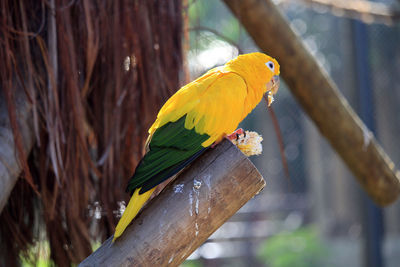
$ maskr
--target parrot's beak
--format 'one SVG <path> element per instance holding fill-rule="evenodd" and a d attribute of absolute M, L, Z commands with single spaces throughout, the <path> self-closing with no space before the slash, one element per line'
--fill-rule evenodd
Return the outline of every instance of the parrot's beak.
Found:
<path fill-rule="evenodd" d="M 273 95 L 275 95 L 277 92 L 279 88 L 280 82 L 279 77 L 278 75 L 274 75 L 271 80 L 266 84 L 267 89 L 268 101 L 267 99 L 268 106 L 270 106 L 274 100 Z"/>

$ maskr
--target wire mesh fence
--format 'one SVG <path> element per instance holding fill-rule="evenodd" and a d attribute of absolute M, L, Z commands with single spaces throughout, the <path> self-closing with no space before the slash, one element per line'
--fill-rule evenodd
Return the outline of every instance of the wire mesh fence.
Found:
<path fill-rule="evenodd" d="M 324 139 L 293 97 L 286 86 L 282 83 L 273 106 L 280 126 L 284 144 L 284 154 L 289 164 L 290 179 L 285 178 L 277 136 L 265 105 L 261 103 L 242 124 L 241 128 L 254 130 L 263 135 L 263 155 L 251 159 L 266 179 L 267 183 L 266 189 L 246 205 L 228 222 L 219 229 L 209 240 L 190 257 L 193 261 L 186 263 L 204 266 L 368 266 L 368 243 L 372 235 L 380 235 L 383 241 L 381 251 L 383 259 L 382 266 L 396 266 L 400 260 L 400 205 L 398 201 L 393 205 L 382 210 L 383 229 L 374 228 L 373 222 L 379 222 L 379 218 L 369 218 L 367 197 L 343 162 Z M 313 9 L 292 1 L 280 1 L 282 10 L 288 18 L 293 29 L 303 41 L 311 53 L 334 81 L 355 111 L 362 117 L 362 100 L 367 94 L 363 81 L 372 90 L 371 102 L 368 106 L 372 112 L 370 118 L 376 138 L 395 163 L 399 165 L 400 153 L 397 137 L 400 132 L 400 25 L 366 24 L 347 18 L 334 15 L 329 10 L 320 7 Z M 258 50 L 238 22 L 220 1 L 191 1 L 189 7 L 191 33 L 190 64 L 193 78 L 208 68 L 218 65 L 242 52 L 250 52 Z M 394 1 L 381 1 L 394 9 L 400 5 Z M 358 23 L 364 28 L 363 39 L 357 38 L 359 32 Z"/>

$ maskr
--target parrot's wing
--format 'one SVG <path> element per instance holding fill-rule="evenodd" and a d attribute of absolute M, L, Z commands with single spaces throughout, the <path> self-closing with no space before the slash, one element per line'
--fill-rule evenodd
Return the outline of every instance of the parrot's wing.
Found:
<path fill-rule="evenodd" d="M 226 134 L 234 131 L 244 116 L 243 112 L 247 91 L 247 87 L 244 81 L 239 75 L 232 73 L 214 73 L 193 84 L 185 89 L 177 92 L 174 96 L 170 98 L 160 111 L 156 120 L 149 132 L 150 136 L 148 146 L 149 150 L 138 165 L 133 176 L 128 184 L 127 191 L 132 192 L 137 188 L 141 188 L 140 194 L 145 192 L 177 173 L 200 155 L 208 147 L 216 141 L 220 141 Z"/>
<path fill-rule="evenodd" d="M 176 121 L 181 118 L 190 111 L 194 109 L 200 102 L 202 97 L 211 85 L 220 77 L 220 73 L 217 68 L 212 70 L 211 70 L 202 76 L 184 86 L 168 99 L 159 112 L 156 120 L 149 129 L 150 139 L 155 130 L 156 130 L 167 123 Z"/>
<path fill-rule="evenodd" d="M 199 102 L 194 109 L 190 110 L 187 114 L 185 124 L 185 128 L 190 129 L 194 128 L 196 132 L 201 134 L 205 133 L 210 136 L 206 141 L 202 143 L 202 146 L 206 147 L 211 145 L 212 143 L 221 141 L 224 136 L 232 133 L 247 114 L 245 111 L 245 102 L 247 95 L 247 85 L 242 77 L 234 73 L 223 73 L 220 78 L 215 80 L 207 89 L 201 97 Z"/>
<path fill-rule="evenodd" d="M 200 145 L 210 137 L 206 134 L 200 135 L 194 129 L 190 130 L 184 128 L 185 116 L 177 121 L 168 123 L 155 131 L 149 144 L 149 150 L 139 163 L 132 178 L 128 184 L 127 191 L 132 192 L 135 188 L 142 187 L 139 193 L 143 193 L 164 181 L 178 172 L 195 159 L 207 148 Z"/>

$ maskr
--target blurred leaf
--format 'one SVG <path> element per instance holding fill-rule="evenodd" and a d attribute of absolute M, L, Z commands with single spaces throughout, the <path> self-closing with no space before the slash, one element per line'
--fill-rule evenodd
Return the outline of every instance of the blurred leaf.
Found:
<path fill-rule="evenodd" d="M 200 261 L 196 260 L 187 260 L 181 264 L 180 267 L 202 267 L 203 265 Z"/>
<path fill-rule="evenodd" d="M 266 240 L 260 247 L 258 255 L 261 261 L 272 267 L 288 267 L 293 266 L 300 267 L 321 266 L 322 259 L 327 255 L 327 250 L 325 246 L 318 236 L 316 230 L 311 227 L 306 227 L 290 232 L 282 232 Z"/>

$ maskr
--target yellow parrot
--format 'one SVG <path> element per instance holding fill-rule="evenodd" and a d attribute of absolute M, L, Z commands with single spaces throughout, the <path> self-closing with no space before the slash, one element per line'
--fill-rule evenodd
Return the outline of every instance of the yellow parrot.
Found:
<path fill-rule="evenodd" d="M 208 147 L 219 142 L 225 137 L 233 133 L 240 123 L 255 107 L 261 100 L 264 94 L 268 91 L 269 103 L 278 89 L 280 68 L 278 63 L 273 57 L 258 52 L 241 55 L 222 66 L 210 70 L 202 76 L 181 88 L 166 102 L 159 112 L 155 121 L 149 130 L 149 136 L 146 143 L 146 153 L 139 163 L 126 189 L 132 196 L 115 230 L 113 242 L 121 235 L 129 224 L 135 217 L 153 192 L 156 186 L 177 173 L 203 153 Z"/>

